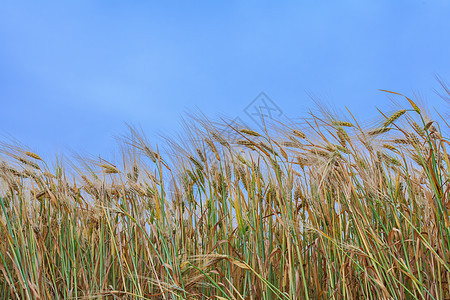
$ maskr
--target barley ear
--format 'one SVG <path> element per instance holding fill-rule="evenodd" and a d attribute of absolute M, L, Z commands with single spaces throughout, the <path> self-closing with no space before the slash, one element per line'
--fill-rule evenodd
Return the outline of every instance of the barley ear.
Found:
<path fill-rule="evenodd" d="M 37 160 L 41 160 L 42 162 L 42 158 L 38 155 L 32 152 L 28 151 L 24 152 L 24 154 Z"/>

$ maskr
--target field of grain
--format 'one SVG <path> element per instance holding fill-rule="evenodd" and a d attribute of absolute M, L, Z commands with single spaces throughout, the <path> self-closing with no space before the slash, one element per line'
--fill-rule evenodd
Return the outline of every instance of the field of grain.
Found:
<path fill-rule="evenodd" d="M 140 130 L 130 126 L 130 133 L 122 137 L 123 155 L 120 163 L 84 156 L 47 162 L 31 150 L 13 143 L 1 143 L 0 189 L 0 299 L 315 299 L 450 299 L 450 281 L 449 158 L 447 150 L 450 140 L 444 136 L 448 125 L 442 115 L 433 120 L 410 98 L 389 92 L 405 105 L 389 115 L 381 114 L 377 124 L 361 124 L 350 114 L 340 117 L 326 112 L 305 118 L 301 127 L 289 122 L 273 122 L 263 130 L 231 127 L 233 138 L 223 136 L 213 123 L 204 118 L 191 118 L 182 139 L 167 139 L 166 145 L 151 145 Z"/>

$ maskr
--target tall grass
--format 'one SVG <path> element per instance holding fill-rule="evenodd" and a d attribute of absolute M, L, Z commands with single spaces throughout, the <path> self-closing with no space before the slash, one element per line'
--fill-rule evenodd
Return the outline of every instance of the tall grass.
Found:
<path fill-rule="evenodd" d="M 352 116 L 342 121 L 326 114 L 305 119 L 308 125 L 301 128 L 288 124 L 277 124 L 272 130 L 257 131 L 233 127 L 235 138 L 225 137 L 207 119 L 195 119 L 189 125 L 182 140 L 167 140 L 168 149 L 161 152 L 151 146 L 140 132 L 131 126 L 131 134 L 123 138 L 124 155 L 120 166 L 98 159 L 80 157 L 69 165 L 60 161 L 52 168 L 36 154 L 8 143 L 2 146 L 0 214 L 0 294 L 2 299 L 272 299 L 450 299 L 450 271 L 449 172 L 448 139 L 443 136 L 438 122 L 428 119 L 411 99 L 410 106 L 383 118 L 375 128 L 363 128 Z"/>

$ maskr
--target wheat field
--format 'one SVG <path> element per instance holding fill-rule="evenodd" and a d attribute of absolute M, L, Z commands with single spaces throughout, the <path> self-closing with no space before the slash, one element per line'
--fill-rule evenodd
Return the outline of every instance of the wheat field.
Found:
<path fill-rule="evenodd" d="M 341 299 L 450 299 L 450 280 L 449 159 L 445 117 L 434 120 L 417 106 L 417 100 L 386 90 L 393 97 L 402 98 L 405 105 L 389 115 L 382 113 L 377 124 L 361 124 L 349 113 L 339 118 L 325 111 L 305 118 L 302 127 L 290 122 L 275 122 L 261 130 L 229 126 L 233 136 L 224 136 L 213 123 L 202 117 L 189 119 L 182 139 L 167 138 L 163 149 L 150 144 L 141 130 L 129 125 L 130 132 L 121 138 L 123 156 L 118 163 L 83 155 L 48 162 L 25 146 L 5 142 L 1 144 L 0 187 L 0 299 Z"/>

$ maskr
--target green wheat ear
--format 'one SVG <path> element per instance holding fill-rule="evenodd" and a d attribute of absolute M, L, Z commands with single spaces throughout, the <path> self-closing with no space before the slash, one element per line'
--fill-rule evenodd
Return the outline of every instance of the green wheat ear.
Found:
<path fill-rule="evenodd" d="M 395 113 L 390 117 L 383 123 L 383 127 L 386 127 L 393 123 L 398 119 L 404 114 L 405 114 L 407 110 L 405 109 L 401 110 L 400 110 Z"/>
<path fill-rule="evenodd" d="M 257 137 L 261 136 L 258 132 L 248 129 L 243 129 L 241 130 L 240 131 L 240 132 L 245 133 L 245 134 Z"/>

